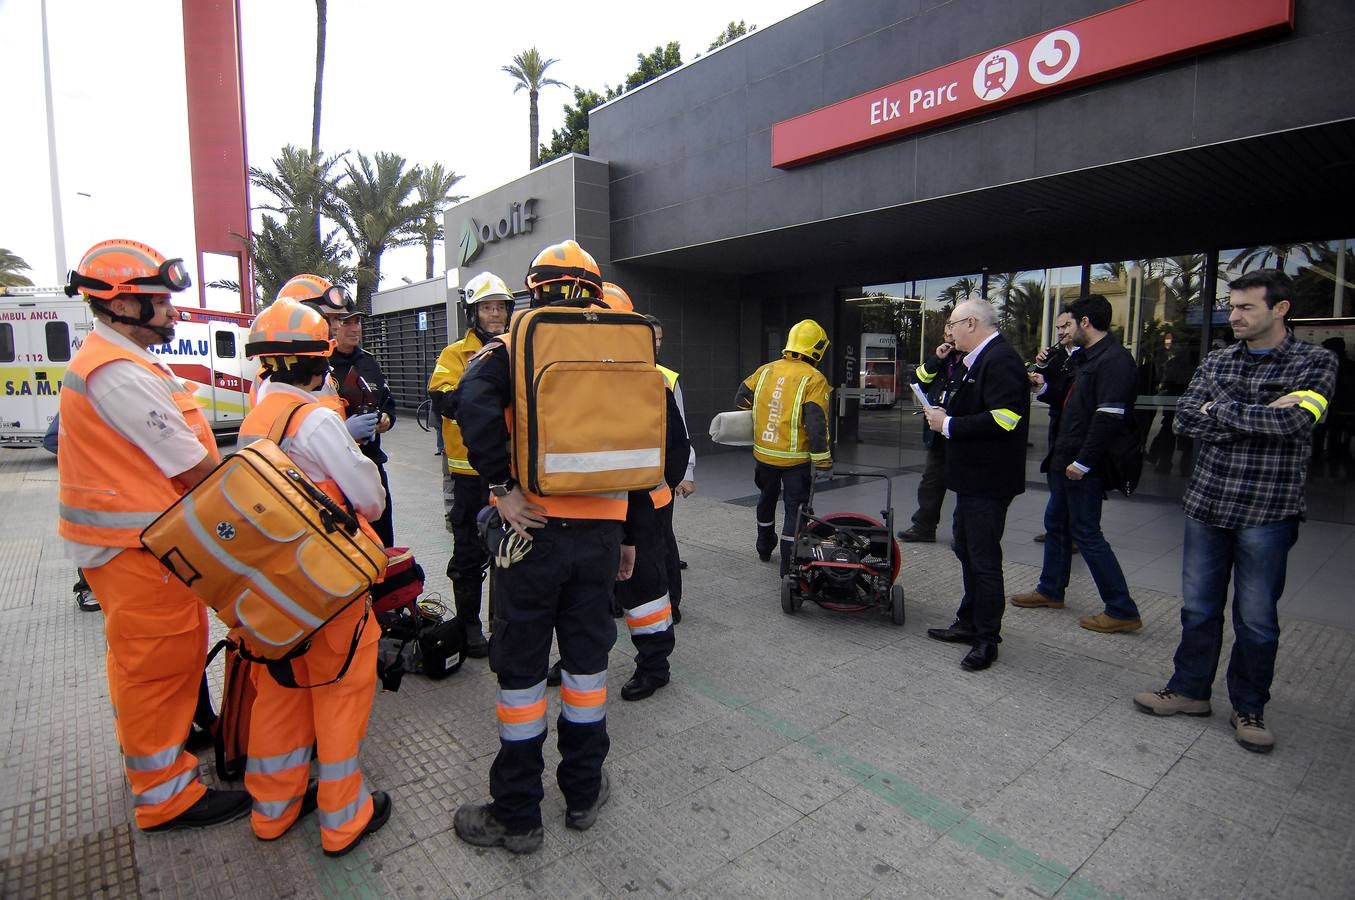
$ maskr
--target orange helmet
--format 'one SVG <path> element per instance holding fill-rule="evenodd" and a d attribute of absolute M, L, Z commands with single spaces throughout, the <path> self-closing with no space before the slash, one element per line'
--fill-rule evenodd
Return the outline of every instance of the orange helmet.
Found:
<path fill-rule="evenodd" d="M 324 315 L 348 315 L 357 312 L 356 304 L 344 287 L 333 284 L 321 276 L 306 273 L 293 276 L 279 289 L 276 300 L 289 299 L 309 306 Z"/>
<path fill-rule="evenodd" d="M 329 328 L 323 316 L 310 306 L 285 298 L 276 301 L 257 315 L 252 325 L 245 351 L 247 357 L 295 357 L 310 356 L 330 357 L 336 344 L 329 337 Z"/>
<path fill-rule="evenodd" d="M 627 292 L 618 285 L 611 282 L 604 282 L 602 300 L 610 309 L 621 311 L 634 311 L 634 306 Z"/>
<path fill-rule="evenodd" d="M 561 299 L 573 299 L 583 297 L 600 298 L 603 291 L 603 283 L 600 269 L 594 258 L 574 240 L 567 240 L 545 248 L 535 257 L 525 279 L 526 286 L 535 298 L 547 294 L 558 294 Z"/>
<path fill-rule="evenodd" d="M 150 295 L 184 291 L 193 284 L 182 258 L 168 259 L 148 245 L 126 239 L 114 239 L 97 243 L 86 253 L 77 267 L 69 272 L 65 292 L 70 297 L 82 292 L 87 298 L 108 300 L 122 294 Z"/>

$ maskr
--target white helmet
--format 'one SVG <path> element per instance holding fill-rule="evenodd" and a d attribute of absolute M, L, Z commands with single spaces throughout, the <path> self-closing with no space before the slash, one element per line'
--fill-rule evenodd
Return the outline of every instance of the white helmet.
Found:
<path fill-rule="evenodd" d="M 463 290 L 462 301 L 467 322 L 470 327 L 478 330 L 479 324 L 475 304 L 489 300 L 501 300 L 505 302 L 508 314 L 511 318 L 515 301 L 504 280 L 491 272 L 482 272 L 469 280 Z"/>

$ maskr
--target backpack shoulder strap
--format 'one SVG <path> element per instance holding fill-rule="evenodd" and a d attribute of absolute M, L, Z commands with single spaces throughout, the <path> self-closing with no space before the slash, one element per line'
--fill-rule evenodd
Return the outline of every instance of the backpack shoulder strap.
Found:
<path fill-rule="evenodd" d="M 274 443 L 280 445 L 292 421 L 302 408 L 319 404 L 297 398 L 286 414 L 278 417 L 269 431 L 267 437 Z"/>

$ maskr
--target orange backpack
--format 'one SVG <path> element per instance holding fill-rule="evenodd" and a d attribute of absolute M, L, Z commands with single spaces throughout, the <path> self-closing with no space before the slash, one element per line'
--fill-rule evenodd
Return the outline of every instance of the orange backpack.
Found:
<path fill-rule="evenodd" d="M 219 615 L 248 659 L 287 661 L 307 651 L 311 635 L 353 603 L 364 598 L 385 572 L 386 552 L 361 529 L 357 516 L 323 493 L 277 445 L 302 403 L 288 415 L 280 417 L 267 436 L 226 457 L 211 473 L 148 526 L 140 535 L 142 544 Z"/>
<path fill-rule="evenodd" d="M 508 338 L 514 394 L 511 428 L 513 472 L 530 492 L 542 495 L 574 495 L 650 489 L 663 482 L 667 416 L 665 379 L 655 366 L 653 326 L 640 314 L 605 309 L 547 306 L 515 315 Z"/>

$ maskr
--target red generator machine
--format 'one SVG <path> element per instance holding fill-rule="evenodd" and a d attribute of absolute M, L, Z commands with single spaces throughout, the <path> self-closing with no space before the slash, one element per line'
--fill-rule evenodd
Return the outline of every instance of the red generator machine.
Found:
<path fill-rule="evenodd" d="M 790 570 L 782 579 L 781 600 L 783 612 L 795 615 L 807 598 L 827 610 L 842 612 L 858 612 L 874 608 L 890 616 L 895 625 L 902 626 L 905 620 L 904 590 L 897 580 L 900 568 L 900 549 L 894 537 L 891 478 L 883 473 L 841 473 L 849 477 L 884 479 L 885 503 L 879 519 L 857 512 L 839 512 L 816 516 L 813 510 L 814 488 L 812 484 L 808 503 L 799 511 Z"/>

